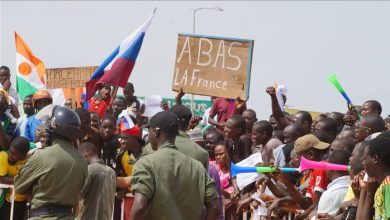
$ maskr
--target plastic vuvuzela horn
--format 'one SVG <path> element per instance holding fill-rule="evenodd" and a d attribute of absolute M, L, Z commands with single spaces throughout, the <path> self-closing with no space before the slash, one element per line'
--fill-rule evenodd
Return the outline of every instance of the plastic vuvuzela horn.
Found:
<path fill-rule="evenodd" d="M 274 172 L 278 169 L 277 168 L 273 167 L 255 167 L 257 166 L 251 167 L 243 167 L 236 165 L 233 163 L 231 163 L 231 176 L 235 176 L 240 173 L 251 173 L 255 172 L 260 173 L 267 173 Z M 278 168 L 283 172 L 297 172 L 300 170 L 297 168 Z"/>

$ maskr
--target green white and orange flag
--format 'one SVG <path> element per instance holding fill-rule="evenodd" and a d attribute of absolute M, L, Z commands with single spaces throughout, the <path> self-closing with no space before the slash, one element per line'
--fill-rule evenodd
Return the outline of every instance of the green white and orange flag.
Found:
<path fill-rule="evenodd" d="M 15 31 L 16 55 L 16 69 L 17 75 L 16 77 L 17 91 L 20 97 L 20 100 L 24 100 L 24 97 L 31 94 L 34 94 L 37 90 L 46 88 L 45 81 L 45 67 L 42 61 L 36 57 L 28 46 Z"/>
<path fill-rule="evenodd" d="M 24 100 L 25 96 L 33 94 L 37 91 L 41 89 L 46 89 L 45 76 L 46 69 L 42 61 L 36 57 L 28 46 L 15 31 L 16 55 L 16 69 L 17 75 L 16 77 L 17 91 L 21 100 Z M 53 97 L 53 104 L 62 105 L 64 104 L 66 98 L 70 98 L 71 94 L 70 89 L 60 89 L 47 89 Z M 80 88 L 76 90 L 78 101 L 79 101 L 84 88 Z"/>

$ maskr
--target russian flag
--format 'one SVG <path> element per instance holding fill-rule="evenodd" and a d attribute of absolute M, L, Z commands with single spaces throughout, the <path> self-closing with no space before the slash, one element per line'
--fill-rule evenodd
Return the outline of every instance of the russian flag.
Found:
<path fill-rule="evenodd" d="M 93 97 L 98 88 L 103 84 L 109 84 L 115 86 L 121 87 L 125 87 L 128 80 L 135 64 L 138 55 L 141 48 L 144 37 L 146 31 L 150 25 L 155 13 L 156 9 L 155 8 L 153 12 L 150 16 L 140 27 L 124 40 L 98 68 L 91 77 L 89 81 L 86 82 L 86 101 Z"/>
<path fill-rule="evenodd" d="M 135 126 L 132 119 L 130 118 L 129 114 L 126 113 L 122 118 L 120 118 L 118 123 L 117 124 L 120 130 L 123 131 L 130 129 Z"/>

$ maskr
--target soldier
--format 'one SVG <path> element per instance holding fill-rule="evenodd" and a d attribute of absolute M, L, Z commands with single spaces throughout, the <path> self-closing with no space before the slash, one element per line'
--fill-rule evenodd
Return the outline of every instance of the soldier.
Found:
<path fill-rule="evenodd" d="M 43 149 L 34 153 L 21 170 L 15 180 L 15 185 L 16 193 L 21 194 L 32 194 L 31 209 L 29 212 L 29 218 L 34 220 L 39 219 L 73 220 L 75 217 L 73 213 L 72 207 L 77 204 L 79 195 L 87 176 L 87 164 L 83 156 L 72 144 L 77 139 L 83 137 L 83 133 L 80 129 L 80 120 L 77 114 L 72 110 L 68 108 L 59 106 L 55 106 L 52 111 L 52 115 L 47 122 L 47 129 L 49 137 L 49 147 Z"/>
<path fill-rule="evenodd" d="M 207 211 L 207 215 L 204 219 L 216 219 L 219 211 L 219 196 L 215 189 L 215 182 L 211 180 L 204 166 L 198 161 L 194 160 L 180 152 L 174 144 L 178 131 L 178 120 L 175 114 L 171 112 L 165 111 L 156 114 L 150 121 L 148 125 L 150 142 L 155 152 L 145 156 L 141 156 L 134 166 L 131 178 L 131 186 L 132 192 L 135 197 L 130 216 L 130 219 L 136 220 L 149 219 L 184 219 L 188 220 L 202 219 L 202 208 L 205 204 Z"/>

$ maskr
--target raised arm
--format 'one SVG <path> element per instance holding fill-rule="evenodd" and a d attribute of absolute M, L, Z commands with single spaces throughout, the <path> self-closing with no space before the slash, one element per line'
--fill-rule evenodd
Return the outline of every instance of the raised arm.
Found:
<path fill-rule="evenodd" d="M 177 91 L 175 98 L 176 104 L 178 105 L 182 105 L 182 98 L 185 94 L 183 91 L 182 87 L 181 86 L 179 91 Z"/>
<path fill-rule="evenodd" d="M 275 118 L 275 119 L 282 129 L 284 129 L 290 122 L 283 112 L 280 108 L 277 98 L 275 89 L 272 85 L 271 87 L 267 87 L 266 92 L 270 95 L 271 99 L 272 109 L 272 113 Z"/>

